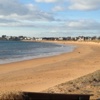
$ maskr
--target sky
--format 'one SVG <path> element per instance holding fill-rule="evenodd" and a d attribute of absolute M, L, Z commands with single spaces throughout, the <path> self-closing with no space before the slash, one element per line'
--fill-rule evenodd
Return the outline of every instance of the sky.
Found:
<path fill-rule="evenodd" d="M 37 37 L 65 37 L 69 36 L 73 37 L 78 36 L 100 36 L 100 0 L 0 0 L 0 36 L 4 35 L 11 36 L 20 36 Z"/>

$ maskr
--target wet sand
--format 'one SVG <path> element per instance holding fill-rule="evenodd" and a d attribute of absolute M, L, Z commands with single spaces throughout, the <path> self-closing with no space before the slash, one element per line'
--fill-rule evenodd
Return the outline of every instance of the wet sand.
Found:
<path fill-rule="evenodd" d="M 45 90 L 58 84 L 63 83 L 67 81 L 72 80 L 85 75 L 91 73 L 100 69 L 100 45 L 99 43 L 85 42 L 57 42 L 55 43 L 60 43 L 67 44 L 76 45 L 77 47 L 74 51 L 69 53 L 65 53 L 60 55 L 49 57 L 40 58 L 29 60 L 17 62 L 6 64 L 1 64 L 0 67 L 0 91 L 26 91 L 39 92 Z"/>

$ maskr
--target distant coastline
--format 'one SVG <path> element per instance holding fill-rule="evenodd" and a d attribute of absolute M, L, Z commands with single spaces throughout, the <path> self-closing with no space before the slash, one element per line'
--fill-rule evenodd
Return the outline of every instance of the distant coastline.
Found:
<path fill-rule="evenodd" d="M 0 40 L 15 41 L 45 41 L 43 40 L 50 41 L 86 41 L 90 42 L 88 41 L 92 42 L 90 41 L 96 42 L 100 42 L 100 36 L 91 36 L 93 37 L 89 36 L 82 36 L 70 37 L 72 36 L 66 37 L 34 37 L 20 36 L 10 36 L 2 35 L 2 37 L 0 37 Z"/>

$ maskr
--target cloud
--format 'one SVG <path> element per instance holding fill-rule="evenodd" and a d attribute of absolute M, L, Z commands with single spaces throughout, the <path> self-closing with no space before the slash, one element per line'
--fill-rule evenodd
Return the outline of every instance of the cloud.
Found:
<path fill-rule="evenodd" d="M 58 33 L 58 29 L 61 33 L 61 31 L 74 30 L 100 30 L 100 23 L 93 20 L 69 20 L 65 21 L 61 20 L 57 20 L 55 19 L 53 14 L 51 13 L 46 12 L 39 9 L 36 5 L 30 4 L 23 4 L 21 3 L 17 0 L 0 0 L 0 26 L 21 26 L 34 27 L 38 29 L 42 29 L 41 28 L 45 30 L 57 30 Z M 93 9 L 99 6 L 95 6 L 98 4 L 98 5 L 100 4 L 98 0 L 67 0 L 66 1 L 66 2 L 70 2 L 71 1 L 71 4 L 69 5 L 69 9 L 73 9 L 76 10 L 75 5 L 79 5 L 81 6 L 77 6 L 77 10 L 88 10 Z M 54 9 L 52 10 L 57 11 L 62 11 L 66 9 L 65 6 L 56 5 Z M 45 1 L 52 2 L 58 2 L 62 0 L 38 0 L 38 2 L 47 2 Z M 80 5 L 83 5 L 88 7 L 90 8 L 86 8 Z M 64 1 L 65 3 L 65 0 L 63 0 Z M 94 7 L 93 6 L 94 3 Z M 55 17 L 57 17 L 56 15 Z"/>
<path fill-rule="evenodd" d="M 68 29 L 75 30 L 100 30 L 99 26 L 100 28 L 100 22 L 97 22 L 93 20 L 71 20 L 66 22 L 66 26 Z"/>
<path fill-rule="evenodd" d="M 38 28 L 36 29 L 41 30 L 41 28 L 45 31 L 42 33 L 46 34 L 43 36 L 45 36 L 48 34 L 52 34 L 49 36 L 56 36 L 54 37 L 59 36 L 68 36 L 66 35 L 70 36 L 79 35 L 77 36 L 82 35 L 89 35 L 87 36 L 91 35 L 89 36 L 94 35 L 99 35 L 98 31 L 100 31 L 100 27 L 99 29 L 100 25 L 100 22 L 98 22 L 91 20 L 87 20 L 83 19 L 85 20 L 70 20 L 59 22 L 54 22 L 51 24 L 47 23 L 43 24 L 45 23 L 40 24 L 42 25 L 38 24 L 37 25 L 35 24 L 36 25 L 35 28 Z"/>
<path fill-rule="evenodd" d="M 70 30 L 68 31 L 73 31 L 78 30 L 82 31 L 87 30 L 85 31 L 92 30 L 100 30 L 100 22 L 96 22 L 95 20 L 89 20 L 83 19 L 85 20 L 81 19 L 83 20 L 70 20 L 57 22 L 56 20 L 56 22 L 52 22 L 52 24 L 49 24 L 48 22 L 44 24 L 44 23 L 40 25 L 40 23 L 38 26 L 38 23 L 36 27 L 40 28 L 38 27 L 42 28 L 41 27 L 45 29 L 52 30 L 58 30 L 58 32 L 62 32 L 65 31 L 63 32 Z"/>
<path fill-rule="evenodd" d="M 68 9 L 73 10 L 95 10 L 100 9 L 100 0 L 69 0 L 70 4 L 68 8 Z"/>
<path fill-rule="evenodd" d="M 32 4 L 23 4 L 21 3 L 17 0 L 8 0 L 10 1 L 6 0 L 0 0 L 0 26 L 5 25 L 5 26 L 12 25 L 10 26 L 14 25 L 18 25 L 22 24 L 22 20 L 23 21 L 25 25 L 25 21 L 51 21 L 55 20 L 52 13 L 45 12 L 40 9 L 36 6 Z"/>
<path fill-rule="evenodd" d="M 85 31 L 91 30 L 89 31 L 93 30 L 92 31 L 96 30 L 100 30 L 100 22 L 96 22 L 95 20 L 87 20 L 83 19 L 85 20 L 74 20 L 60 21 L 61 22 L 58 21 L 50 23 L 49 22 L 41 23 L 33 23 L 35 27 L 35 28 L 39 29 L 43 28 L 42 29 L 50 31 L 53 30 L 53 31 L 62 32 L 73 31 L 77 30 L 82 31 L 87 30 Z"/>
<path fill-rule="evenodd" d="M 53 3 L 61 1 L 62 0 L 34 0 L 37 2 L 42 2 L 49 3 Z"/>
<path fill-rule="evenodd" d="M 91 10 L 95 10 L 100 9 L 100 0 L 34 0 L 39 3 L 41 2 L 46 3 L 56 3 L 56 5 L 53 9 L 53 10 L 58 11 L 65 10 L 65 9 L 61 9 L 66 7 L 66 9 L 66 10 L 70 9 L 68 10 L 84 10 L 82 11 L 86 10 L 84 11 Z M 62 5 L 65 7 L 60 7 L 60 5 L 59 6 L 58 8 L 58 4 L 64 4 Z M 67 5 L 65 5 L 65 4 L 66 4 Z"/>
<path fill-rule="evenodd" d="M 25 7 L 25 6 L 20 4 L 18 1 L 19 0 L 8 0 L 10 1 L 6 0 L 0 0 L 0 15 L 9 15 L 15 13 L 19 15 L 26 15 L 29 11 L 29 9 Z"/>
<path fill-rule="evenodd" d="M 51 10 L 56 11 L 64 11 L 65 9 L 65 7 L 60 6 L 56 6 Z"/>

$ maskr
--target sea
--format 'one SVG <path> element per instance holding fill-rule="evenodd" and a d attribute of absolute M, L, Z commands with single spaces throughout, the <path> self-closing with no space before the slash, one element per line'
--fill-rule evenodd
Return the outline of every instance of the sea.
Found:
<path fill-rule="evenodd" d="M 30 60 L 31 59 L 45 57 L 57 55 L 64 53 L 71 52 L 74 50 L 75 46 L 71 45 L 58 44 L 54 43 L 49 43 L 37 42 L 33 42 L 17 41 L 0 41 L 0 64 L 4 64 L 14 62 L 26 60 Z"/>

